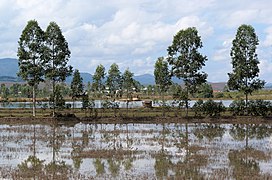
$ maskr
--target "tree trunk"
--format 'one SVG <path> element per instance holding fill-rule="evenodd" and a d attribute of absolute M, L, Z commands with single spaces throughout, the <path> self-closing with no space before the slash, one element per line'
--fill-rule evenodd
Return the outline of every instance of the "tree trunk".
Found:
<path fill-rule="evenodd" d="M 33 98 L 32 96 L 33 104 L 33 117 L 37 116 L 36 115 L 36 90 L 35 92 L 36 89 L 34 84 L 32 91 L 33 89 Z"/>
<path fill-rule="evenodd" d="M 250 114 L 248 112 L 248 93 L 244 94 L 246 95 L 246 115 Z"/>
<path fill-rule="evenodd" d="M 189 107 L 188 103 L 189 91 L 188 87 L 187 86 L 187 91 L 185 103 L 186 109 L 186 117 L 188 117 L 188 111 Z"/>
<path fill-rule="evenodd" d="M 162 92 L 162 96 L 163 108 L 162 106 L 163 110 L 163 117 L 165 117 L 165 103 L 164 92 Z"/>
<path fill-rule="evenodd" d="M 53 87 L 53 88 L 52 92 L 53 90 L 52 94 L 53 92 L 52 97 L 53 95 L 52 99 L 53 97 L 53 117 L 55 117 L 55 108 L 56 102 L 55 98 L 56 100 L 55 95 L 55 83 L 54 79 L 52 83 Z"/>

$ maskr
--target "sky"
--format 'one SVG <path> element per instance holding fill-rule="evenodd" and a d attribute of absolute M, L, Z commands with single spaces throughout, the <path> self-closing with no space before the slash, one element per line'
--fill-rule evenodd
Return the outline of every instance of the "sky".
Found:
<path fill-rule="evenodd" d="M 259 39 L 259 44 L 257 51 L 259 60 L 260 78 L 268 82 L 272 82 L 272 0 L 229 0 L 225 1 L 219 0 L 98 0 L 0 0 L 0 58 L 17 58 L 18 41 L 24 28 L 29 20 L 36 19 L 41 27 L 44 31 L 51 21 L 55 22 L 61 27 L 63 34 L 68 42 L 71 53 L 69 64 L 80 71 L 93 74 L 97 66 L 100 64 L 104 65 L 107 71 L 112 63 L 117 63 L 122 73 L 127 68 L 136 75 L 147 74 L 153 74 L 154 70 L 154 65 L 158 57 L 167 56 L 167 48 L 171 45 L 173 37 L 179 30 L 191 27 L 196 27 L 203 43 L 203 47 L 200 51 L 202 54 L 207 56 L 208 60 L 202 70 L 208 74 L 208 81 L 213 82 L 224 82 L 228 80 L 228 73 L 232 71 L 230 52 L 231 46 L 238 27 L 243 24 L 248 24 L 253 26 Z"/>

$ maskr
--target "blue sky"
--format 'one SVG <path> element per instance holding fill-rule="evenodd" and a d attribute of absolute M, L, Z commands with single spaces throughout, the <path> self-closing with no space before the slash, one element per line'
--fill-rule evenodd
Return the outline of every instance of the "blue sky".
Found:
<path fill-rule="evenodd" d="M 16 55 L 18 44 L 18 40 L 28 20 L 35 19 L 39 22 L 40 26 L 45 30 L 50 21 L 55 21 L 62 29 L 64 35 L 69 43 L 69 47 L 72 53 L 69 64 L 83 72 L 93 73 L 98 64 L 103 64 L 108 69 L 112 63 L 117 63 L 123 72 L 127 67 L 136 75 L 148 73 L 153 74 L 155 61 L 158 57 L 167 55 L 167 47 L 171 44 L 173 36 L 180 30 L 189 27 L 193 26 L 197 28 L 202 39 L 203 43 L 202 53 L 209 58 L 203 70 L 208 73 L 208 81 L 215 82 L 227 81 L 228 78 L 227 73 L 231 71 L 230 49 L 238 27 L 242 24 L 251 24 L 255 29 L 260 41 L 258 48 L 258 55 L 260 62 L 260 77 L 267 82 L 272 82 L 272 9 L 272 0 L 261 0 L 257 1 L 249 0 L 230 0 L 226 1 L 214 0 L 98 0 L 21 0 L 0 0 L 0 58 L 8 57 L 17 58 Z"/>

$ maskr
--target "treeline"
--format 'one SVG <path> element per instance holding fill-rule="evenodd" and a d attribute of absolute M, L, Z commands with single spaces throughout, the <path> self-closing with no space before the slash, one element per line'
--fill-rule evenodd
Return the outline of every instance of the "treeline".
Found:
<path fill-rule="evenodd" d="M 85 89 L 78 70 L 72 70 L 72 67 L 67 64 L 70 57 L 70 50 L 60 28 L 55 22 L 51 22 L 45 31 L 40 28 L 37 21 L 31 20 L 27 24 L 19 40 L 19 45 L 17 54 L 19 58 L 19 70 L 18 75 L 27 82 L 32 91 L 33 107 L 33 116 L 35 116 L 36 95 L 38 86 L 41 82 L 49 82 L 48 86 L 51 90 L 50 99 L 53 109 L 53 117 L 58 103 L 63 103 L 63 86 L 61 83 L 74 72 L 69 94 L 73 100 L 81 98 L 88 103 L 91 94 L 92 98 L 106 96 L 113 98 L 126 98 L 127 104 L 132 98 L 133 94 L 143 89 L 139 82 L 133 79 L 133 73 L 128 69 L 121 73 L 117 64 L 113 63 L 106 74 L 105 66 L 101 64 L 95 70 L 92 84 L 89 83 Z M 212 97 L 212 90 L 211 86 L 207 84 L 207 73 L 201 71 L 207 60 L 207 56 L 201 54 L 199 50 L 203 47 L 201 39 L 196 28 L 191 27 L 189 28 L 180 30 L 174 37 L 172 43 L 167 49 L 168 54 L 162 57 L 159 57 L 154 66 L 154 73 L 156 85 L 153 90 L 156 89 L 161 96 L 163 102 L 171 89 L 171 95 L 175 100 L 180 102 L 186 110 L 186 115 L 188 115 L 189 103 L 190 97 L 200 97 L 199 94 L 207 98 Z M 233 68 L 231 73 L 228 73 L 229 78 L 228 83 L 228 89 L 238 91 L 244 93 L 246 100 L 246 109 L 248 102 L 248 97 L 253 91 L 263 88 L 265 81 L 258 79 L 259 74 L 259 70 L 258 66 L 259 62 L 256 50 L 259 42 L 257 36 L 253 27 L 249 25 L 241 25 L 237 31 L 230 54 Z M 173 84 L 171 80 L 173 76 L 183 80 L 183 86 Z M 89 94 L 85 93 L 88 88 Z"/>

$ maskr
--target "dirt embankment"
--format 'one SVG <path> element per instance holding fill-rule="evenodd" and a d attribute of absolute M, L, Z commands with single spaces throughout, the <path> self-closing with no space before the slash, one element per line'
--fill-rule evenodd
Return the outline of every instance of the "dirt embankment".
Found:
<path fill-rule="evenodd" d="M 223 116 L 215 118 L 211 117 L 202 118 L 192 117 L 135 117 L 99 117 L 93 118 L 95 117 L 83 117 L 79 118 L 75 117 L 35 117 L 37 118 L 31 117 L 4 117 L 0 118 L 0 124 L 40 124 L 57 125 L 55 124 L 62 125 L 60 124 L 66 125 L 70 125 L 72 126 L 77 123 L 82 123 L 113 124 L 117 124 L 140 123 L 152 124 L 171 123 L 207 123 L 230 124 L 272 124 L 272 117 L 266 117 L 268 118 L 260 117 L 252 117 L 248 116 L 236 117 Z"/>

